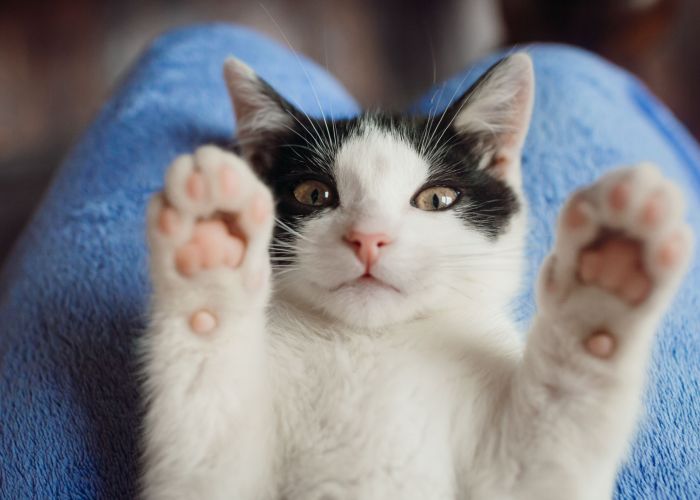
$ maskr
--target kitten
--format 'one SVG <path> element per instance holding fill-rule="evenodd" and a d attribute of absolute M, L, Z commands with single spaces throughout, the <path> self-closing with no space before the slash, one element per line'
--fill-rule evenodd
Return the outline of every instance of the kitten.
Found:
<path fill-rule="evenodd" d="M 312 119 L 297 110 L 237 59 L 226 61 L 225 76 L 237 116 L 239 155 L 209 145 L 176 159 L 167 172 L 164 191 L 153 198 L 148 214 L 153 286 L 151 321 L 144 343 L 146 411 L 143 492 L 147 498 L 320 499 L 452 499 L 456 498 L 599 499 L 611 496 L 617 467 L 633 430 L 653 332 L 687 267 L 692 241 L 678 190 L 649 165 L 615 170 L 573 196 L 562 210 L 555 247 L 544 265 L 538 289 L 538 311 L 524 346 L 506 310 L 520 285 L 527 206 L 521 184 L 520 157 L 532 110 L 534 81 L 530 57 L 520 52 L 498 63 L 441 115 L 421 117 L 369 113 L 345 120 Z"/>

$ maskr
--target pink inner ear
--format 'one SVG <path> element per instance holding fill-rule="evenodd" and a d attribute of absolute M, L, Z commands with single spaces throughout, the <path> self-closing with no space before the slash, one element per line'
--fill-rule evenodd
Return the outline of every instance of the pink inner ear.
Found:
<path fill-rule="evenodd" d="M 496 154 L 487 168 L 491 171 L 494 176 L 501 180 L 506 178 L 508 171 L 508 167 L 512 160 L 511 156 L 502 152 Z"/>

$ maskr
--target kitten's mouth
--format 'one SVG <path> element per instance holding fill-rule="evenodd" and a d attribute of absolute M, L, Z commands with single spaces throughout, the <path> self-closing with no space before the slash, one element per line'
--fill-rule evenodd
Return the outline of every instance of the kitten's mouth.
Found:
<path fill-rule="evenodd" d="M 330 291 L 333 292 L 346 288 L 380 288 L 396 292 L 397 293 L 401 293 L 398 288 L 379 279 L 369 273 L 366 273 L 357 278 L 339 285 Z"/>

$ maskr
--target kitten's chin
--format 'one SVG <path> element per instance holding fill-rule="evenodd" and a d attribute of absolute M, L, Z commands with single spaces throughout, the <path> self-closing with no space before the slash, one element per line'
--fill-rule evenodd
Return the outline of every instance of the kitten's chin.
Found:
<path fill-rule="evenodd" d="M 308 287 L 315 290 L 323 290 L 322 292 L 305 295 L 304 300 L 309 303 L 312 307 L 320 309 L 328 316 L 350 326 L 365 329 L 375 329 L 413 319 L 418 313 L 418 309 L 409 296 L 394 286 L 373 278 L 364 277 L 324 290 L 320 287 Z"/>
<path fill-rule="evenodd" d="M 365 275 L 354 280 L 340 284 L 330 290 L 333 294 L 339 292 L 364 295 L 369 295 L 379 293 L 383 291 L 393 292 L 400 295 L 401 291 L 396 287 L 390 284 L 380 280 L 372 276 Z"/>
<path fill-rule="evenodd" d="M 376 299 L 369 301 L 358 300 L 349 305 L 347 298 L 339 298 L 335 300 L 328 300 L 323 307 L 325 313 L 350 326 L 365 329 L 376 329 L 413 319 L 415 314 L 409 306 L 403 305 L 398 300 Z"/>

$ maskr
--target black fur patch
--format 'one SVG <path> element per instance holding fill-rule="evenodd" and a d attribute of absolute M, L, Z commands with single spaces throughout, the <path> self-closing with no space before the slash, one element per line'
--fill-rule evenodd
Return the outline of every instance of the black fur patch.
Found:
<path fill-rule="evenodd" d="M 417 189 L 416 194 L 426 188 L 434 186 L 445 186 L 454 188 L 462 194 L 452 208 L 467 225 L 484 233 L 490 238 L 495 239 L 505 231 L 511 218 L 520 208 L 517 196 L 510 186 L 490 173 L 488 166 L 480 168 L 486 155 L 490 157 L 493 153 L 493 147 L 490 136 L 476 133 L 460 133 L 452 124 L 452 114 L 449 109 L 443 117 L 409 117 L 381 115 L 375 118 L 376 123 L 387 130 L 397 131 L 409 142 L 429 161 L 429 177 L 424 185 Z"/>
<path fill-rule="evenodd" d="M 446 186 L 457 190 L 461 196 L 447 212 L 454 210 L 465 224 L 495 239 L 505 231 L 511 218 L 521 208 L 516 195 L 509 185 L 490 172 L 488 163 L 495 150 L 495 138 L 483 133 L 459 133 L 452 124 L 463 103 L 478 86 L 489 80 L 490 71 L 441 114 L 425 117 L 385 113 L 366 113 L 354 118 L 332 121 L 310 118 L 295 109 L 262 81 L 262 90 L 277 101 L 281 108 L 291 117 L 290 128 L 261 133 L 261 137 L 253 141 L 254 150 L 247 149 L 247 156 L 262 179 L 273 190 L 277 203 L 277 215 L 283 224 L 277 224 L 275 238 L 292 242 L 295 238 L 294 233 L 304 221 L 321 215 L 334 207 L 313 208 L 302 205 L 295 200 L 292 189 L 302 181 L 312 179 L 322 181 L 337 192 L 334 170 L 335 158 L 342 144 L 359 130 L 363 120 L 370 120 L 375 126 L 405 138 L 429 163 L 429 177 L 423 186 L 417 186 L 417 193 L 430 186 Z"/>
<path fill-rule="evenodd" d="M 335 207 L 326 207 L 318 209 L 302 205 L 294 199 L 293 190 L 302 181 L 312 179 L 319 180 L 333 189 L 338 199 L 337 188 L 333 167 L 336 155 L 344 142 L 352 135 L 359 123 L 359 118 L 325 122 L 321 120 L 308 118 L 297 114 L 292 131 L 288 131 L 276 134 L 267 144 L 264 165 L 261 157 L 252 156 L 251 160 L 254 167 L 264 182 L 272 189 L 277 205 L 277 217 L 287 226 L 295 231 L 299 230 L 300 224 L 312 217 L 318 216 Z M 281 225 L 277 225 L 275 237 L 293 241 L 293 235 Z"/>
<path fill-rule="evenodd" d="M 484 156 L 493 153 L 488 138 L 476 134 L 461 134 L 449 123 L 452 119 L 447 116 L 439 123 L 440 117 L 430 118 L 375 113 L 350 119 L 328 122 L 328 132 L 324 121 L 299 117 L 292 130 L 269 137 L 263 154 L 250 156 L 254 167 L 265 183 L 272 189 L 276 199 L 278 218 L 295 231 L 308 218 L 318 216 L 330 208 L 314 209 L 300 205 L 293 197 L 293 189 L 299 182 L 309 179 L 319 180 L 336 190 L 333 167 L 336 154 L 344 142 L 357 131 L 362 120 L 369 119 L 380 128 L 400 135 L 430 160 L 429 177 L 423 186 L 417 186 L 416 193 L 430 186 L 449 186 L 460 192 L 461 196 L 452 208 L 467 225 L 484 233 L 490 238 L 495 239 L 506 230 L 509 220 L 520 208 L 516 194 L 507 184 L 489 173 L 488 168 L 479 168 Z M 295 238 L 279 225 L 275 236 L 288 240 Z"/>

